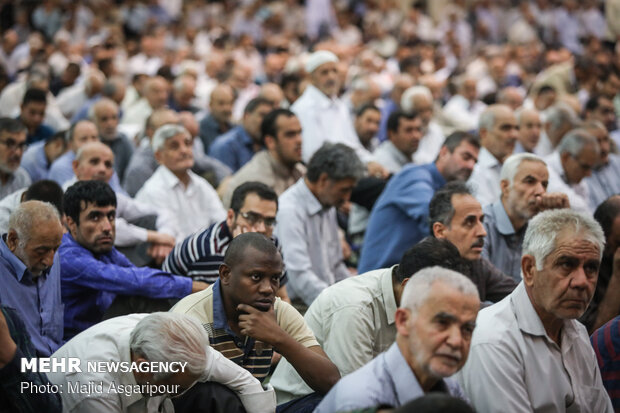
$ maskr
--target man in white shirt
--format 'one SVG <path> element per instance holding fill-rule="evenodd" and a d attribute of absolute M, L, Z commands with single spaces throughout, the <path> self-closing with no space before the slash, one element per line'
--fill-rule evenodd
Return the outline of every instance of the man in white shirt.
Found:
<path fill-rule="evenodd" d="M 184 315 L 172 313 L 154 313 L 150 314 L 134 314 L 105 321 L 92 327 L 75 337 L 53 354 L 51 358 L 60 363 L 69 358 L 80 358 L 80 371 L 73 371 L 48 373 L 49 381 L 60 388 L 64 411 L 75 413 L 123 413 L 136 412 L 153 413 L 160 412 L 169 413 L 175 411 L 170 398 L 187 390 L 199 381 L 219 383 L 236 393 L 247 412 L 272 412 L 275 408 L 275 398 L 272 391 L 264 391 L 258 381 L 251 374 L 227 359 L 210 347 L 207 334 L 199 323 Z M 134 369 L 130 371 L 97 369 L 93 371 L 86 366 L 89 362 L 96 363 L 121 362 Z M 218 386 L 214 392 L 215 400 L 227 400 L 230 411 L 240 402 L 224 394 L 226 389 Z M 174 368 L 177 372 L 158 372 L 154 368 L 160 366 Z M 69 391 L 72 386 L 79 391 Z"/>
<path fill-rule="evenodd" d="M 480 116 L 486 108 L 486 104 L 477 99 L 476 91 L 477 87 L 477 80 L 473 78 L 467 77 L 462 79 L 458 83 L 458 93 L 452 96 L 446 103 L 443 109 L 444 114 L 457 129 L 469 131 L 475 129 L 478 124 Z"/>
<path fill-rule="evenodd" d="M 183 126 L 168 124 L 159 128 L 155 133 L 151 143 L 156 160 L 160 165 L 152 176 L 144 185 L 136 195 L 136 199 L 160 209 L 167 210 L 177 219 L 176 226 L 178 230 L 175 240 L 180 241 L 202 228 L 226 218 L 226 212 L 216 192 L 207 181 L 191 171 L 194 162 L 193 153 L 193 139 Z"/>
<path fill-rule="evenodd" d="M 512 109 L 505 105 L 491 105 L 480 115 L 479 130 L 481 148 L 476 165 L 468 182 L 474 190 L 475 196 L 483 207 L 497 200 L 500 194 L 500 171 L 504 160 L 512 154 L 518 137 L 518 128 L 516 118 Z"/>
<path fill-rule="evenodd" d="M 539 113 L 536 109 L 522 108 L 516 111 L 517 122 L 519 127 L 518 140 L 515 146 L 514 153 L 528 152 L 533 153 L 540 139 L 542 127 L 542 125 Z"/>
<path fill-rule="evenodd" d="M 387 127 L 388 140 L 384 141 L 376 150 L 374 154 L 376 160 L 390 172 L 394 174 L 399 172 L 406 165 L 413 162 L 414 153 L 419 149 L 420 142 L 423 138 L 423 124 L 420 116 L 416 113 L 409 113 L 398 110 L 391 113 L 388 118 Z"/>
<path fill-rule="evenodd" d="M 170 87 L 167 81 L 163 77 L 157 76 L 147 80 L 144 87 L 144 96 L 126 110 L 123 115 L 121 123 L 127 125 L 131 125 L 138 129 L 143 127 L 149 115 L 155 110 L 165 107 L 168 101 Z"/>
<path fill-rule="evenodd" d="M 585 328 L 576 319 L 584 313 L 594 293 L 604 244 L 603 232 L 599 224 L 590 217 L 568 209 L 541 212 L 530 221 L 525 235 L 521 265 L 523 280 L 513 293 L 500 302 L 481 311 L 477 319 L 468 361 L 457 378 L 477 412 L 535 412 L 539 413 L 564 412 L 613 412 L 613 408 L 604 388 L 596 359 Z"/>

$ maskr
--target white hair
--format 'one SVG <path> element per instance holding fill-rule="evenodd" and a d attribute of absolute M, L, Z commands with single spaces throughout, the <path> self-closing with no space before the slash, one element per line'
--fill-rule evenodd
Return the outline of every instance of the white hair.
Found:
<path fill-rule="evenodd" d="M 418 309 L 426 302 L 432 286 L 435 282 L 441 282 L 453 288 L 466 295 L 471 295 L 479 298 L 479 293 L 477 288 L 473 282 L 465 276 L 455 271 L 437 266 L 425 268 L 419 271 L 412 276 L 407 283 L 403 291 L 401 300 L 400 307 L 410 309 L 413 313 L 417 313 Z"/>
<path fill-rule="evenodd" d="M 429 88 L 421 85 L 417 85 L 409 88 L 404 91 L 402 95 L 400 104 L 403 111 L 409 113 L 415 111 L 415 107 L 414 105 L 413 98 L 417 96 L 424 96 L 428 98 L 432 103 L 433 99 L 432 94 Z"/>
<path fill-rule="evenodd" d="M 597 140 L 585 129 L 574 129 L 565 134 L 561 141 L 558 145 L 557 150 L 560 154 L 567 152 L 574 157 L 578 156 L 581 151 L 587 146 L 593 146 L 598 155 L 600 149 Z"/>
<path fill-rule="evenodd" d="M 91 121 L 96 122 L 96 113 L 101 107 L 108 106 L 112 107 L 116 110 L 118 115 L 119 107 L 117 103 L 111 99 L 106 97 L 102 97 L 89 107 L 87 116 Z"/>
<path fill-rule="evenodd" d="M 151 145 L 153 152 L 156 152 L 162 148 L 167 140 L 181 134 L 188 136 L 190 136 L 189 132 L 182 126 L 177 124 L 165 124 L 157 129 L 154 134 L 152 140 Z"/>
<path fill-rule="evenodd" d="M 20 248 L 24 248 L 26 244 L 31 238 L 33 225 L 37 222 L 47 222 L 51 220 L 56 220 L 60 223 L 60 216 L 57 209 L 51 203 L 36 200 L 32 200 L 20 203 L 18 207 L 10 214 L 8 226 L 8 231 L 14 230 L 17 234 Z"/>
<path fill-rule="evenodd" d="M 599 249 L 599 260 L 602 256 L 605 240 L 602 228 L 592 217 L 580 212 L 569 209 L 556 209 L 541 212 L 529 221 L 522 247 L 522 255 L 532 255 L 535 260 L 537 270 L 542 270 L 545 259 L 552 253 L 555 248 L 555 240 L 560 233 L 570 228 L 575 235 L 583 235 L 583 239 L 596 245 Z"/>
<path fill-rule="evenodd" d="M 522 162 L 527 161 L 538 162 L 546 166 L 546 162 L 541 158 L 535 154 L 527 153 L 518 153 L 510 156 L 506 159 L 502 166 L 500 174 L 500 180 L 507 180 L 510 186 L 512 186 L 516 175 Z"/>
<path fill-rule="evenodd" d="M 132 352 L 145 358 L 151 362 L 188 362 L 184 370 L 194 375 L 200 375 L 204 372 L 207 362 L 207 355 L 206 350 L 209 345 L 209 337 L 201 324 L 191 317 L 183 314 L 168 312 L 157 312 L 148 315 L 137 323 L 130 335 L 130 348 Z M 158 381 L 168 378 L 174 373 L 155 373 L 153 380 Z"/>

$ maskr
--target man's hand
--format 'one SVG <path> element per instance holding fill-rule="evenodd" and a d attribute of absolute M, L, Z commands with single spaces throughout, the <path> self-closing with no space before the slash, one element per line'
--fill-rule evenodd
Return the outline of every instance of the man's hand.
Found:
<path fill-rule="evenodd" d="M 174 248 L 175 242 L 175 238 L 168 234 L 160 232 L 148 230 L 147 233 L 147 242 L 155 244 L 167 245 Z"/>
<path fill-rule="evenodd" d="M 163 244 L 151 244 L 147 250 L 148 255 L 152 257 L 156 265 L 161 265 L 168 255 L 169 255 L 173 248 L 172 246 Z"/>
<path fill-rule="evenodd" d="M 380 164 L 374 161 L 371 161 L 367 163 L 367 165 L 368 175 L 384 179 L 388 177 L 390 172 L 386 169 Z"/>
<path fill-rule="evenodd" d="M 0 368 L 2 368 L 12 360 L 15 356 L 16 351 L 17 347 L 15 343 L 10 335 L 9 329 L 4 314 L 0 310 Z"/>
<path fill-rule="evenodd" d="M 251 337 L 255 339 L 271 345 L 275 347 L 280 340 L 281 334 L 286 334 L 277 323 L 273 306 L 266 312 L 260 310 L 246 304 L 238 304 L 237 310 L 244 313 L 239 316 L 239 326 L 241 334 Z"/>
<path fill-rule="evenodd" d="M 553 209 L 569 208 L 570 204 L 567 195 L 563 193 L 559 193 L 546 193 L 536 197 L 536 203 L 540 210 L 541 211 Z"/>
<path fill-rule="evenodd" d="M 195 293 L 203 290 L 207 288 L 208 288 L 209 285 L 206 283 L 198 281 L 193 281 L 192 284 L 192 293 Z"/>

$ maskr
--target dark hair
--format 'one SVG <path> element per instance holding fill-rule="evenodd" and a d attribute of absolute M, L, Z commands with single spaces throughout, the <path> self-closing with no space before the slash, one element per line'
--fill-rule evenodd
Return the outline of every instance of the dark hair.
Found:
<path fill-rule="evenodd" d="M 244 115 L 249 113 L 253 113 L 259 106 L 264 105 L 272 106 L 272 102 L 269 100 L 263 97 L 257 97 L 253 99 L 246 105 L 246 106 L 244 110 Z"/>
<path fill-rule="evenodd" d="M 245 254 L 248 248 L 253 248 L 263 253 L 272 255 L 279 254 L 279 252 L 273 240 L 260 233 L 254 232 L 250 232 L 241 234 L 233 239 L 230 243 L 224 255 L 223 263 L 230 267 L 242 261 Z"/>
<path fill-rule="evenodd" d="M 557 90 L 553 87 L 549 85 L 542 85 L 538 90 L 536 94 L 536 96 L 539 96 L 544 93 L 553 92 L 555 93 L 556 91 Z"/>
<path fill-rule="evenodd" d="M 428 267 L 440 266 L 469 276 L 469 267 L 466 262 L 460 255 L 459 251 L 456 246 L 446 239 L 440 239 L 430 236 L 420 241 L 405 252 L 402 257 L 395 275 L 399 283 L 421 270 Z"/>
<path fill-rule="evenodd" d="M 264 118 L 261 124 L 261 143 L 265 146 L 265 137 L 270 136 L 276 138 L 277 136 L 277 121 L 280 116 L 284 116 L 288 118 L 296 116 L 293 112 L 287 109 L 277 108 L 268 113 Z"/>
<path fill-rule="evenodd" d="M 364 175 L 365 168 L 353 149 L 346 145 L 340 143 L 336 144 L 326 142 L 313 154 L 308 164 L 306 177 L 311 182 L 317 182 L 322 173 L 326 173 L 329 179 L 336 181 L 348 178 L 360 179 Z"/>
<path fill-rule="evenodd" d="M 261 199 L 275 202 L 277 208 L 278 202 L 278 196 L 272 188 L 261 182 L 254 181 L 250 181 L 242 184 L 233 191 L 230 208 L 235 212 L 239 212 L 243 205 L 248 194 L 253 193 L 257 195 Z"/>
<path fill-rule="evenodd" d="M 405 118 L 410 120 L 414 120 L 418 117 L 418 113 L 414 111 L 415 112 L 408 113 L 401 110 L 393 111 L 388 118 L 387 123 L 387 130 L 393 132 L 397 132 L 400 122 L 400 118 Z"/>
<path fill-rule="evenodd" d="M 36 88 L 29 88 L 26 92 L 22 100 L 22 106 L 26 105 L 32 102 L 39 103 L 47 103 L 47 98 L 46 93 L 44 90 Z"/>
<path fill-rule="evenodd" d="M 458 181 L 454 181 L 447 184 L 436 192 L 430 202 L 429 209 L 430 233 L 433 234 L 433 225 L 435 222 L 439 222 L 449 227 L 455 212 L 454 206 L 452 203 L 452 197 L 455 195 L 472 195 L 471 190 L 464 182 Z"/>
<path fill-rule="evenodd" d="M 24 201 L 36 200 L 51 203 L 57 210 L 60 216 L 63 212 L 63 190 L 55 181 L 49 180 L 41 180 L 30 185 L 24 194 Z"/>
<path fill-rule="evenodd" d="M 375 105 L 371 103 L 366 103 L 362 105 L 355 111 L 355 116 L 357 117 L 361 117 L 365 112 L 369 110 L 373 110 L 379 112 L 380 114 L 380 109 Z"/>
<path fill-rule="evenodd" d="M 13 133 L 19 133 L 25 131 L 26 129 L 22 122 L 16 119 L 6 117 L 2 117 L 0 120 L 0 133 L 4 132 Z"/>
<path fill-rule="evenodd" d="M 475 413 L 475 411 L 466 401 L 448 394 L 441 393 L 435 392 L 437 393 L 430 393 L 409 402 L 393 411 L 393 413 Z"/>
<path fill-rule="evenodd" d="M 79 221 L 80 212 L 87 207 L 89 203 L 94 203 L 97 207 L 117 206 L 117 202 L 115 193 L 107 183 L 100 181 L 89 180 L 87 181 L 79 181 L 68 188 L 64 195 L 63 202 L 65 215 L 70 218 L 78 225 Z"/>
<path fill-rule="evenodd" d="M 453 153 L 456 148 L 464 141 L 468 142 L 473 146 L 479 149 L 481 145 L 478 135 L 467 132 L 459 131 L 455 131 L 446 138 L 442 146 L 446 146 L 450 153 Z"/>
<path fill-rule="evenodd" d="M 614 220 L 620 215 L 620 195 L 613 195 L 600 204 L 596 209 L 594 213 L 594 218 L 601 226 L 604 232 L 605 237 L 607 240 L 611 234 L 612 236 L 612 229 Z"/>
<path fill-rule="evenodd" d="M 293 83 L 298 84 L 301 82 L 301 78 L 298 74 L 294 73 L 289 73 L 291 74 L 284 74 L 281 79 L 280 84 L 281 88 L 284 89 L 288 84 Z"/>
<path fill-rule="evenodd" d="M 609 99 L 604 96 L 599 94 L 595 94 L 590 96 L 590 97 L 587 101 L 584 107 L 584 115 L 586 111 L 587 112 L 596 110 L 600 105 L 600 99 L 604 98 Z"/>

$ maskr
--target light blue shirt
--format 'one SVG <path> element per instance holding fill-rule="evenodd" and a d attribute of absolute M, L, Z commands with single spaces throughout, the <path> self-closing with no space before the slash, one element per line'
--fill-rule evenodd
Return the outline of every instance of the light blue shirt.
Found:
<path fill-rule="evenodd" d="M 5 242 L 6 234 L 0 240 L 0 304 L 16 309 L 26 326 L 27 331 L 39 357 L 48 357 L 62 345 L 64 308 L 61 299 L 60 276 L 60 260 L 56 252 L 53 265 L 39 277 L 33 277 L 23 262 L 11 252 Z"/>
<path fill-rule="evenodd" d="M 48 171 L 50 166 L 46 157 L 44 149 L 46 141 L 40 141 L 31 145 L 22 156 L 21 165 L 28 173 L 33 183 L 47 178 Z"/>
<path fill-rule="evenodd" d="M 389 349 L 358 370 L 342 378 L 329 392 L 315 410 L 314 413 L 328 413 L 341 412 L 382 405 L 398 407 L 410 401 L 425 395 L 412 370 L 403 356 L 397 344 L 393 343 Z M 457 382 L 451 379 L 445 379 L 439 381 L 431 391 L 438 391 L 448 393 L 456 397 L 465 398 L 463 393 Z"/>
<path fill-rule="evenodd" d="M 604 201 L 611 196 L 620 193 L 620 156 L 615 154 L 609 154 L 609 160 L 607 164 L 599 169 L 594 169 L 590 177 L 583 178 L 589 189 L 589 201 L 593 211 Z"/>

